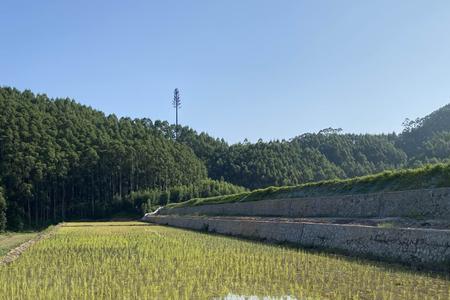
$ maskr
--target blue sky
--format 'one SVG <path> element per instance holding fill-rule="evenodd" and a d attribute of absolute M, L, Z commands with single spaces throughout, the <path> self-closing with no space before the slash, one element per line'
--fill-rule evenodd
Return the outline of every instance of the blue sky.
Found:
<path fill-rule="evenodd" d="M 175 121 L 171 101 L 174 87 L 180 88 L 183 105 L 180 115 L 181 123 L 230 141 L 287 138 L 328 127 L 342 127 L 346 132 L 369 133 L 400 131 L 403 119 L 423 116 L 450 102 L 450 1 L 382 1 L 316 1 L 287 0 L 177 1 L 2 1 L 0 11 L 0 85 L 27 89 L 54 97 L 69 97 L 100 110 L 120 116 L 145 117 Z"/>

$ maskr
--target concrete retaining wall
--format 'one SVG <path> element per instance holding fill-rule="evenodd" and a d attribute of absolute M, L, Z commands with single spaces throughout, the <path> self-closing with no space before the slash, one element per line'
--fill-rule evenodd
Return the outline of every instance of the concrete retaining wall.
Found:
<path fill-rule="evenodd" d="M 388 261 L 392 261 L 450 271 L 450 230 L 416 229 L 392 229 L 362 226 L 348 225 L 302 223 L 269 221 L 260 221 L 240 219 L 167 216 L 148 216 L 147 221 L 159 224 L 236 236 L 279 242 L 287 242 L 297 244 L 301 246 L 335 250 L 357 256 L 375 258 Z"/>
<path fill-rule="evenodd" d="M 441 188 L 437 189 L 417 190 L 367 194 L 303 198 L 293 198 L 221 204 L 206 205 L 178 208 L 164 208 L 158 213 L 164 215 L 185 215 L 260 216 L 297 217 L 312 217 L 377 218 L 395 217 L 420 218 L 450 220 L 450 188 Z"/>

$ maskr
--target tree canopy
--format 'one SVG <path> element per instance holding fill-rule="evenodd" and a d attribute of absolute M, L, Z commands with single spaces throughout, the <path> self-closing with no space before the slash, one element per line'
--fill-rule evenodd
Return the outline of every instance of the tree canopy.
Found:
<path fill-rule="evenodd" d="M 188 127 L 183 127 L 180 131 L 179 141 L 189 146 L 206 165 L 209 176 L 214 179 L 220 179 L 252 189 L 272 186 L 293 185 L 329 179 L 348 178 L 381 172 L 400 168 L 421 166 L 425 164 L 447 161 L 450 157 L 450 104 L 423 118 L 419 118 L 414 121 L 405 120 L 405 130 L 399 134 L 344 134 L 341 129 L 327 128 L 316 133 L 308 133 L 300 135 L 289 140 L 259 141 L 255 143 L 246 142 L 229 145 L 222 139 L 215 139 L 204 133 L 198 133 Z M 172 130 L 169 123 L 155 123 L 166 137 Z"/>
<path fill-rule="evenodd" d="M 7 216 L 10 226 L 19 228 L 25 225 L 38 225 L 50 221 L 54 222 L 69 218 L 82 218 L 107 216 L 120 207 L 124 197 L 133 191 L 150 188 L 161 189 L 182 185 L 196 184 L 207 177 L 206 168 L 189 147 L 166 138 L 155 128 L 149 119 L 118 118 L 113 115 L 106 116 L 102 113 L 68 99 L 51 100 L 45 95 L 35 95 L 29 91 L 20 92 L 16 89 L 2 88 L 0 92 L 0 177 L 7 194 L 8 204 Z"/>
<path fill-rule="evenodd" d="M 70 218 L 95 218 L 108 216 L 126 209 L 139 210 L 159 203 L 176 202 L 196 197 L 221 195 L 244 191 L 242 187 L 252 189 L 274 186 L 294 185 L 323 180 L 361 176 L 387 170 L 421 165 L 432 162 L 446 161 L 450 156 L 450 104 L 423 118 L 404 122 L 405 130 L 399 134 L 348 134 L 339 129 L 327 128 L 316 133 L 302 134 L 289 140 L 259 141 L 255 143 L 244 142 L 230 145 L 222 139 L 214 138 L 205 133 L 199 133 L 188 127 L 176 126 L 164 121 L 152 121 L 146 118 L 141 119 L 121 118 L 103 113 L 69 99 L 50 99 L 45 95 L 35 95 L 31 92 L 6 87 L 0 89 L 0 184 L 4 187 L 8 225 L 12 228 L 56 222 Z M 0 218 L 3 210 L 0 202 Z M 210 192 L 199 192 L 206 189 Z"/>

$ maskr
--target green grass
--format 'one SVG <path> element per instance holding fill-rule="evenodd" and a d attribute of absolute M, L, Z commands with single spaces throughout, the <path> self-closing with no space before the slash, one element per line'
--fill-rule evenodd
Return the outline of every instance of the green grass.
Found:
<path fill-rule="evenodd" d="M 447 275 L 415 272 L 393 265 L 374 263 L 339 256 L 256 242 L 136 222 L 105 222 L 101 223 L 68 223 L 57 229 L 55 234 L 35 244 L 11 264 L 0 266 L 0 298 L 5 299 L 187 299 L 212 299 L 229 295 L 263 296 L 279 297 L 288 295 L 303 299 L 450 299 L 450 280 Z"/>
<path fill-rule="evenodd" d="M 6 233 L 0 234 L 0 257 L 5 255 L 12 249 L 31 239 L 37 235 L 37 232 L 26 232 L 22 233 L 22 232 L 18 233 L 12 232 L 8 232 Z"/>
<path fill-rule="evenodd" d="M 427 188 L 450 187 L 450 164 L 434 164 L 420 168 L 391 171 L 387 171 L 377 174 L 341 180 L 338 179 L 311 183 L 295 186 L 271 187 L 233 195 L 192 199 L 188 201 L 179 203 L 173 203 L 166 206 L 169 208 L 192 206 L 202 205 L 263 200 L 267 199 L 294 198 L 337 195 L 370 193 L 386 191 L 398 191 Z"/>
<path fill-rule="evenodd" d="M 387 229 L 391 228 L 395 228 L 395 224 L 392 222 L 385 222 L 378 224 L 379 229 L 380 228 L 385 228 Z"/>

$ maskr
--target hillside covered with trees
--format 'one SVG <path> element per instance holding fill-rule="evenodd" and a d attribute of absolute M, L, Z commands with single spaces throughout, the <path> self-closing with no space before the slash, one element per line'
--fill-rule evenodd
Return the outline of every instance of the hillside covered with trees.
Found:
<path fill-rule="evenodd" d="M 450 105 L 447 105 L 425 117 L 412 121 L 406 120 L 404 124 L 404 131 L 399 134 L 394 133 L 386 134 L 356 134 L 342 133 L 341 129 L 328 128 L 316 133 L 306 133 L 288 140 L 251 143 L 247 142 L 229 145 L 223 139 L 215 139 L 204 133 L 199 134 L 187 127 L 181 127 L 179 141 L 189 146 L 206 165 L 209 176 L 214 179 L 220 179 L 252 189 L 273 186 L 294 185 L 311 182 L 339 178 L 348 178 L 381 172 L 387 170 L 410 167 L 417 167 L 427 164 L 447 161 L 450 157 Z M 167 135 L 175 129 L 167 123 L 156 122 L 156 126 Z"/>
<path fill-rule="evenodd" d="M 114 115 L 106 116 L 102 113 L 68 99 L 49 100 L 45 95 L 34 95 L 28 91 L 22 92 L 8 88 L 1 88 L 0 96 L 0 176 L 7 202 L 8 227 L 20 228 L 26 225 L 37 226 L 70 218 L 87 218 L 108 216 L 129 206 L 126 197 L 133 191 L 144 189 L 154 189 L 165 190 L 172 187 L 198 184 L 207 178 L 207 171 L 203 163 L 188 146 L 162 136 L 149 119 L 140 119 L 118 118 Z"/>
<path fill-rule="evenodd" d="M 70 99 L 50 99 L 44 95 L 35 95 L 29 91 L 22 92 L 11 88 L 0 88 L 0 224 L 5 210 L 9 227 L 37 226 L 66 219 L 108 217 L 115 213 L 126 211 L 139 212 L 155 205 L 184 201 L 191 198 L 223 195 L 243 192 L 247 189 L 300 184 L 328 179 L 347 178 L 375 173 L 386 170 L 408 167 L 447 160 L 450 154 L 450 104 L 423 118 L 405 122 L 405 131 L 400 134 L 343 134 L 341 130 L 329 128 L 316 133 L 303 134 L 288 140 L 250 143 L 246 142 L 231 145 L 222 139 L 217 139 L 189 128 L 179 126 L 175 137 L 176 126 L 164 121 L 153 121 L 145 119 L 118 118 L 79 104 Z M 2 204 L 2 199 L 6 199 L 7 209 Z"/>

